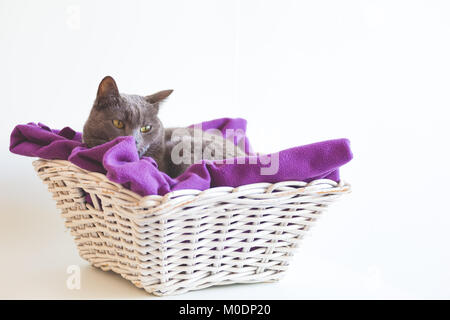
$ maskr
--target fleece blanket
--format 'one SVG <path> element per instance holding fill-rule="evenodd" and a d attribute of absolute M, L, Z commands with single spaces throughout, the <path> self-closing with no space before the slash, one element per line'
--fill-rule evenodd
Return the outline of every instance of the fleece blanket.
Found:
<path fill-rule="evenodd" d="M 30 123 L 16 126 L 11 134 L 10 151 L 19 155 L 49 159 L 67 160 L 84 169 L 105 174 L 111 180 L 143 196 L 150 195 L 163 195 L 169 192 L 184 189 L 204 190 L 212 187 L 225 186 L 235 187 L 252 183 L 265 182 L 273 183 L 292 180 L 307 182 L 323 178 L 339 181 L 339 167 L 350 161 L 352 157 L 349 140 L 345 139 L 330 140 L 292 148 L 266 155 L 254 154 L 245 134 L 247 122 L 243 119 L 222 118 L 194 125 L 204 130 L 215 129 L 220 130 L 224 137 L 230 139 L 236 144 L 240 143 L 244 145 L 248 156 L 239 158 L 216 161 L 206 160 L 193 164 L 180 176 L 173 178 L 158 170 L 156 162 L 150 157 L 139 158 L 133 137 L 125 136 L 117 138 L 107 143 L 88 149 L 82 142 L 82 134 L 68 127 L 58 130 L 52 129 L 41 123 Z M 229 132 L 239 132 L 229 137 Z"/>

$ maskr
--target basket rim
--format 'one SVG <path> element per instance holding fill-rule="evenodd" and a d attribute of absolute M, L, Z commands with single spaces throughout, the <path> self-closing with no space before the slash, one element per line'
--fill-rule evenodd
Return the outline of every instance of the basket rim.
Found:
<path fill-rule="evenodd" d="M 36 171 L 50 164 L 60 167 L 70 167 L 89 176 L 93 176 L 110 185 L 117 189 L 116 191 L 123 193 L 133 198 L 134 205 L 139 206 L 149 206 L 157 204 L 161 205 L 170 201 L 172 209 L 176 199 L 175 207 L 184 206 L 201 198 L 221 197 L 233 193 L 235 197 L 238 192 L 245 194 L 247 190 L 254 194 L 255 189 L 267 189 L 265 193 L 273 195 L 272 190 L 282 187 L 295 187 L 295 189 L 286 191 L 276 192 L 276 195 L 280 197 L 288 195 L 292 196 L 296 194 L 305 193 L 327 194 L 336 193 L 347 193 L 351 192 L 351 185 L 342 179 L 338 182 L 328 179 L 319 179 L 308 182 L 292 180 L 274 183 L 264 182 L 242 185 L 237 187 L 223 186 L 209 188 L 205 190 L 191 189 L 176 190 L 163 195 L 152 195 L 142 196 L 135 192 L 126 188 L 120 184 L 112 181 L 107 178 L 105 174 L 84 169 L 67 160 L 52 160 L 40 158 L 32 162 Z M 328 184 L 329 188 L 322 188 L 319 190 L 311 190 L 314 186 Z"/>

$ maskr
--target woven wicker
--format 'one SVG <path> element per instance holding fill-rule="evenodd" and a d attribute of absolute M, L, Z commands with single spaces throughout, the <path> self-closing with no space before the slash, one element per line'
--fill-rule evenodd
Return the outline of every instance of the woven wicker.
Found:
<path fill-rule="evenodd" d="M 237 283 L 268 282 L 277 281 L 284 275 L 290 260 L 300 241 L 327 206 L 345 193 L 350 192 L 350 185 L 323 179 L 307 183 L 295 181 L 287 181 L 274 184 L 258 183 L 237 187 L 216 187 L 204 191 L 184 190 L 169 193 L 164 196 L 141 196 L 107 179 L 105 175 L 84 170 L 67 161 L 39 159 L 33 162 L 35 169 L 54 197 L 65 221 L 66 227 L 70 229 L 82 258 L 105 271 L 112 270 L 148 292 L 157 295 L 179 294 L 216 285 Z M 92 201 L 85 200 L 88 193 Z"/>

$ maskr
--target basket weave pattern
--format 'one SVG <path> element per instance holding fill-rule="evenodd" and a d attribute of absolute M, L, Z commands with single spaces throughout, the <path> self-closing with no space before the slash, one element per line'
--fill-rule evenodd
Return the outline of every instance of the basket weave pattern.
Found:
<path fill-rule="evenodd" d="M 112 270 L 139 287 L 154 295 L 165 295 L 178 294 L 211 286 L 235 283 L 266 282 L 279 280 L 287 269 L 289 262 L 301 239 L 328 205 L 350 190 L 349 185 L 328 180 L 318 180 L 308 183 L 296 181 L 287 181 L 274 184 L 264 183 L 245 185 L 237 188 L 227 187 L 216 187 L 204 191 L 192 190 L 180 190 L 161 196 L 156 195 L 143 197 L 107 179 L 105 175 L 84 170 L 67 161 L 39 159 L 33 162 L 35 169 L 52 194 L 74 239 L 81 257 L 102 270 Z M 86 201 L 86 195 L 90 196 L 91 201 Z"/>

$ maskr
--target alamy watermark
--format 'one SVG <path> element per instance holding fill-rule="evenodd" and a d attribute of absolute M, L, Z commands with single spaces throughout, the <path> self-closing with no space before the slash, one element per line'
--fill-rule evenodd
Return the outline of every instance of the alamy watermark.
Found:
<path fill-rule="evenodd" d="M 80 6 L 76 4 L 71 4 L 66 7 L 66 23 L 67 27 L 71 30 L 80 30 L 81 28 L 81 23 Z"/>
<path fill-rule="evenodd" d="M 80 290 L 81 288 L 81 270 L 79 266 L 77 265 L 69 265 L 66 270 L 66 273 L 70 275 L 68 277 L 66 280 L 66 287 L 70 290 Z"/>
<path fill-rule="evenodd" d="M 259 166 L 261 175 L 273 175 L 277 173 L 279 169 L 279 153 L 267 154 L 246 154 L 250 147 L 246 145 L 245 132 L 240 129 L 226 129 L 224 135 L 219 129 L 212 129 L 202 130 L 201 124 L 188 128 L 178 128 L 172 131 L 171 141 L 173 144 L 171 155 L 171 160 L 175 165 L 184 164 L 189 165 L 197 163 L 201 163 L 204 159 L 212 160 L 218 164 L 246 164 Z"/>

